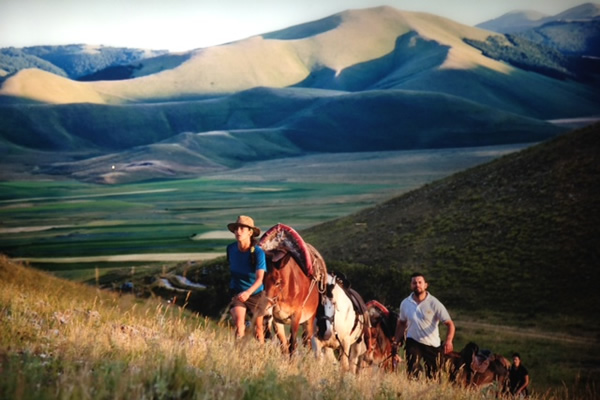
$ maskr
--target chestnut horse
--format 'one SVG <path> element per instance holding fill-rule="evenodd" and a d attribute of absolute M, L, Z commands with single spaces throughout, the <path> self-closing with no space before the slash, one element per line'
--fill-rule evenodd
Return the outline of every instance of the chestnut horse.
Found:
<path fill-rule="evenodd" d="M 487 385 L 494 384 L 498 387 L 498 395 L 506 393 L 507 388 L 510 363 L 506 358 L 501 355 L 492 353 L 484 350 L 480 350 L 478 345 L 470 341 L 460 352 L 453 352 L 447 355 L 445 359 L 449 360 L 450 368 L 450 379 L 455 382 L 463 386 L 473 388 L 479 388 Z"/>
<path fill-rule="evenodd" d="M 297 232 L 285 225 L 279 223 L 267 231 L 258 243 L 265 252 L 267 260 L 267 272 L 264 279 L 264 286 L 266 295 L 258 310 L 262 315 L 271 316 L 277 336 L 285 349 L 291 354 L 296 350 L 296 339 L 300 324 L 304 326 L 303 341 L 306 346 L 313 335 L 315 318 L 320 301 L 320 293 L 323 289 L 326 276 L 326 265 L 321 255 L 312 245 L 305 243 Z M 285 337 L 284 325 L 290 325 L 290 336 L 289 340 Z"/>

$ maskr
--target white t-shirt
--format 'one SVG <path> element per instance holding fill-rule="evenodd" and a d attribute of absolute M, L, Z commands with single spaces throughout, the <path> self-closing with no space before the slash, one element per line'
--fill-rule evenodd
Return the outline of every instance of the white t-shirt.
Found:
<path fill-rule="evenodd" d="M 407 321 L 407 331 L 406 336 L 420 343 L 438 348 L 441 344 L 438 326 L 440 322 L 444 323 L 452 319 L 451 318 L 445 306 L 434 296 L 427 292 L 427 297 L 419 304 L 416 303 L 412 294 L 402 301 L 400 308 L 399 319 L 403 321 Z"/>

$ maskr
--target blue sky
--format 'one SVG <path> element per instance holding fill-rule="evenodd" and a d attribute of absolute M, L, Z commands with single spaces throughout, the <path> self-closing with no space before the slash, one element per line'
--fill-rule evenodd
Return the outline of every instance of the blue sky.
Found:
<path fill-rule="evenodd" d="M 571 7 L 587 2 L 583 0 L 366 0 L 99 0 L 0 0 L 0 47 L 82 43 L 98 45 L 182 51 L 219 44 L 321 18 L 348 9 L 356 9 L 387 5 L 403 10 L 428 12 L 449 18 L 468 25 L 475 25 L 514 10 L 533 10 L 553 15 Z"/>

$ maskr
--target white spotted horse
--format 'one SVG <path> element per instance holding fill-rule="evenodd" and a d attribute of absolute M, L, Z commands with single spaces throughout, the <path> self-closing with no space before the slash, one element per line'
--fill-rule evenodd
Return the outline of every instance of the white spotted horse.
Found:
<path fill-rule="evenodd" d="M 358 372 L 359 365 L 361 358 L 368 354 L 369 338 L 369 318 L 366 307 L 362 298 L 354 289 L 350 288 L 348 283 L 344 284 L 344 279 L 328 273 L 327 278 L 326 291 L 321 296 L 321 302 L 317 315 L 317 328 L 312 340 L 315 357 L 320 358 L 325 350 L 330 354 L 337 349 L 343 371 Z"/>

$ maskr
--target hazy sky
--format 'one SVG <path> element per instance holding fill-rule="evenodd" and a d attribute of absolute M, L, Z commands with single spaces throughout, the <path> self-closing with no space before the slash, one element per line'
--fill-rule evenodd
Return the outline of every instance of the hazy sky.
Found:
<path fill-rule="evenodd" d="M 348 9 L 366 8 L 382 5 L 389 5 L 401 10 L 430 12 L 469 25 L 475 25 L 514 10 L 533 10 L 553 15 L 571 7 L 590 1 L 582 0 L 244 0 L 0 0 L 0 47 L 82 43 L 98 45 L 183 51 L 228 42 L 314 20 Z"/>

